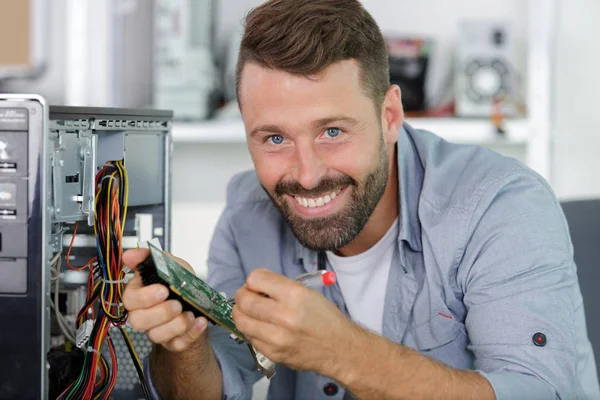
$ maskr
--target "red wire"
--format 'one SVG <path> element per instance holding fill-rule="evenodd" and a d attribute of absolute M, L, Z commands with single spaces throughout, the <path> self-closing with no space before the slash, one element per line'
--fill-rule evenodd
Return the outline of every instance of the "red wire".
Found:
<path fill-rule="evenodd" d="M 84 265 L 80 267 L 73 267 L 70 263 L 70 256 L 77 231 L 78 226 L 78 222 L 76 222 L 74 226 L 74 227 L 69 247 L 66 254 L 65 259 L 67 265 L 70 269 L 75 270 L 82 270 L 86 268 L 89 264 L 89 262 Z"/>
<path fill-rule="evenodd" d="M 102 361 L 102 359 L 99 359 L 99 365 L 101 366 L 99 369 L 100 373 L 100 377 L 98 381 L 96 382 L 95 387 L 96 388 L 101 385 L 104 380 L 105 382 L 106 376 L 107 371 L 105 369 L 105 365 Z"/>
<path fill-rule="evenodd" d="M 109 396 L 113 389 L 115 385 L 117 376 L 117 368 L 116 355 L 114 347 L 111 338 L 109 337 L 107 341 L 108 343 L 108 347 L 111 355 L 112 363 L 112 368 L 113 374 L 112 374 L 110 383 L 108 389 L 105 393 L 103 399 L 108 400 Z"/>

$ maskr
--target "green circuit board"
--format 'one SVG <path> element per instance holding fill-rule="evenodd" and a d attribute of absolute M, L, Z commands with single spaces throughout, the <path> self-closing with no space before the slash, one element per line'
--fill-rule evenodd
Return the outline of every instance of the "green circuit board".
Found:
<path fill-rule="evenodd" d="M 245 340 L 244 335 L 236 328 L 235 323 L 231 315 L 233 306 L 228 299 L 212 288 L 208 284 L 181 265 L 168 254 L 148 242 L 148 246 L 158 274 L 164 281 L 168 283 L 171 290 L 179 295 L 187 303 L 201 312 L 214 322 L 223 327 L 236 336 L 241 340 Z"/>

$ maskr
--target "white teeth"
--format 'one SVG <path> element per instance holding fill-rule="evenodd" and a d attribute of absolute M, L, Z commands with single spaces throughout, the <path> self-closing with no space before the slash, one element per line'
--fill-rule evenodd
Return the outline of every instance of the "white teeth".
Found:
<path fill-rule="evenodd" d="M 298 196 L 294 196 L 297 202 L 304 207 L 314 208 L 315 207 L 320 207 L 328 203 L 334 199 L 341 190 L 341 189 L 334 192 L 328 194 L 322 197 L 314 198 L 306 198 Z"/>

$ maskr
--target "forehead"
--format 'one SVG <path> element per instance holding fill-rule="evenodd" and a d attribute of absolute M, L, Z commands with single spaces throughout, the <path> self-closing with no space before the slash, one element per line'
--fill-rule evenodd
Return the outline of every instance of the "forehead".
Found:
<path fill-rule="evenodd" d="M 308 77 L 289 73 L 279 70 L 264 68 L 254 63 L 249 63 L 244 66 L 241 76 L 239 91 L 239 99 L 244 117 L 252 117 L 256 115 L 275 114 L 285 113 L 291 111 L 300 113 L 304 111 L 316 110 L 329 111 L 333 112 L 351 108 L 363 107 L 372 101 L 366 96 L 361 81 L 361 71 L 357 62 L 353 60 L 346 60 L 330 66 L 320 73 Z"/>

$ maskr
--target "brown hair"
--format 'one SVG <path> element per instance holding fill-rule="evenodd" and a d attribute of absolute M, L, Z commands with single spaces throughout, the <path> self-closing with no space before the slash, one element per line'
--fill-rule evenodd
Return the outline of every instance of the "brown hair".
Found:
<path fill-rule="evenodd" d="M 353 58 L 361 66 L 363 87 L 367 95 L 373 99 L 378 113 L 386 92 L 390 86 L 388 54 L 383 36 L 375 21 L 358 0 L 269 0 L 248 13 L 240 49 L 236 71 L 236 92 L 239 96 L 241 73 L 245 64 L 251 62 L 266 68 L 280 70 L 293 74 L 308 76 L 319 73 L 332 64 Z"/>

